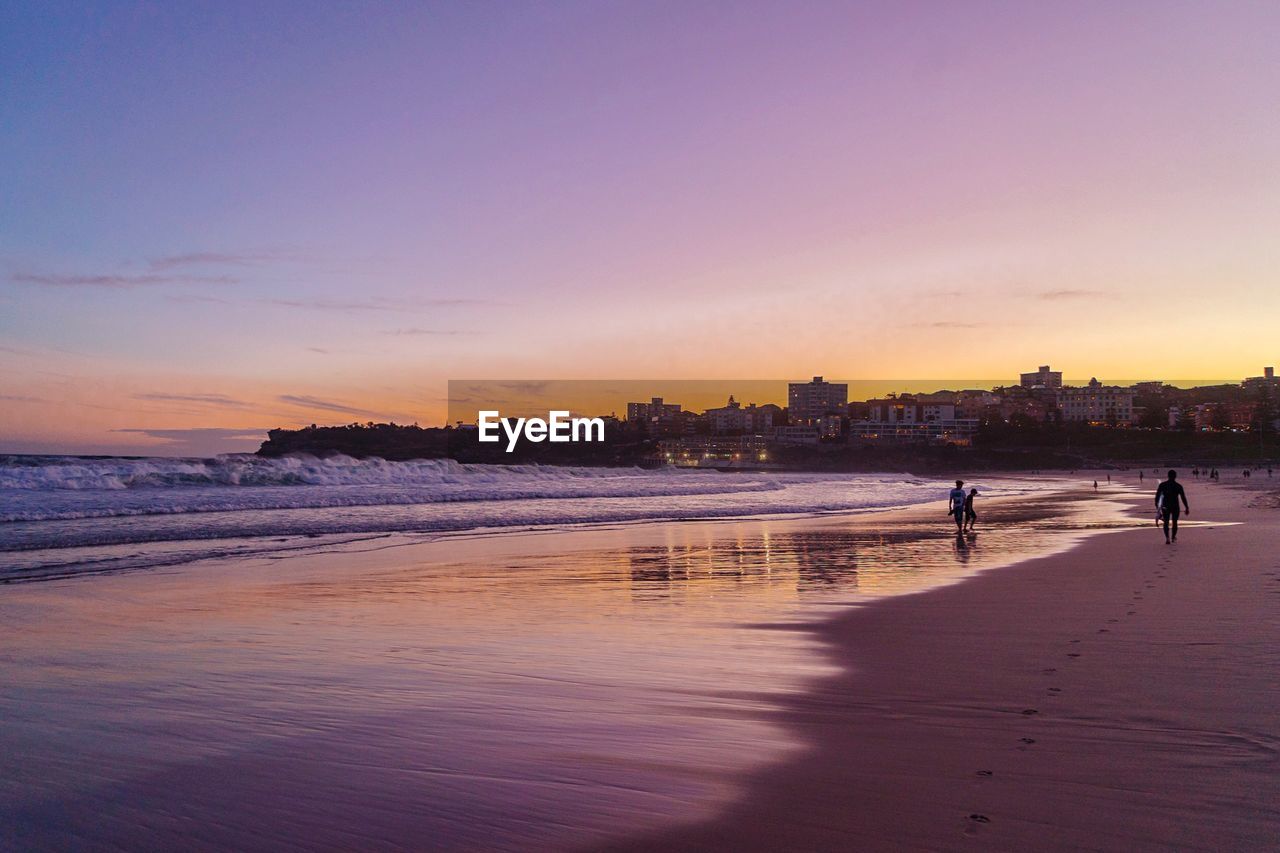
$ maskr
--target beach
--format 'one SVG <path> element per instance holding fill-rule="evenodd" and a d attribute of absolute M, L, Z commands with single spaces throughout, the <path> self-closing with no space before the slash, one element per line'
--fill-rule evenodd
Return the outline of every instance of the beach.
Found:
<path fill-rule="evenodd" d="M 1184 528 L 1178 544 L 1167 547 L 1155 528 L 1107 533 L 1060 554 L 984 574 L 959 585 L 890 600 L 837 617 L 818 628 L 828 655 L 842 669 L 787 703 L 780 718 L 809 748 L 782 766 L 772 766 L 751 781 L 746 796 L 714 822 L 615 849 L 835 850 L 839 849 L 1180 850 L 1273 849 L 1280 840 L 1280 689 L 1274 676 L 1280 661 L 1280 522 L 1272 496 L 1244 490 L 1190 487 L 1195 520 L 1238 524 Z M 1137 498 L 1135 514 L 1149 518 L 1148 501 Z"/>
<path fill-rule="evenodd" d="M 2 589 L 3 829 L 9 849 L 182 846 L 188 849 L 517 849 L 1192 848 L 1256 847 L 1275 841 L 1277 697 L 1271 678 L 1280 644 L 1275 613 L 1280 574 L 1276 509 L 1248 504 L 1262 493 L 1189 484 L 1194 513 L 1177 546 L 1164 547 L 1142 496 L 1120 484 L 1092 493 L 1083 474 L 1044 491 L 987 500 L 976 537 L 957 540 L 938 504 L 821 515 L 576 525 L 549 530 L 478 531 L 430 540 L 392 536 L 7 585 Z"/>

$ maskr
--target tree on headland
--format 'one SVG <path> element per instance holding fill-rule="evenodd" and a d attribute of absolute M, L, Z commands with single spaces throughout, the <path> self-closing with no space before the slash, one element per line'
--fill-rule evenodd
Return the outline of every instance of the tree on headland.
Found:
<path fill-rule="evenodd" d="M 1216 404 L 1212 407 L 1210 423 L 1211 428 L 1216 431 L 1222 431 L 1230 429 L 1231 425 L 1230 414 L 1225 404 Z"/>
<path fill-rule="evenodd" d="M 1162 429 L 1167 427 L 1169 422 L 1169 408 L 1166 406 L 1152 406 L 1144 409 L 1138 420 L 1138 426 L 1147 429 Z"/>

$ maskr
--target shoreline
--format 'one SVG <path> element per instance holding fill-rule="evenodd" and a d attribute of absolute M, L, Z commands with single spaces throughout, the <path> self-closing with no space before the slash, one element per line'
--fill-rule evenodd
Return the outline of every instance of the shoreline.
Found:
<path fill-rule="evenodd" d="M 781 700 L 831 668 L 801 625 L 849 606 L 935 584 L 953 584 L 1014 553 L 1065 547 L 1075 528 L 1047 526 L 1041 497 L 990 499 L 989 517 L 1005 512 L 1023 519 L 1018 537 L 992 529 L 975 549 L 957 550 L 940 502 L 904 510 L 804 518 L 621 525 L 543 535 L 484 536 L 353 551 L 243 559 L 7 587 L 0 625 L 12 641 L 0 665 L 0 706 L 9 723 L 0 742 L 1 818 L 13 847 L 65 846 L 76 838 L 102 845 L 263 849 L 287 837 L 310 846 L 412 846 L 430 834 L 446 849 L 564 849 L 716 815 L 735 801 L 740 776 L 803 747 L 774 720 Z M 1111 518 L 1114 503 L 1075 503 L 1081 517 Z M 279 831 L 268 841 L 257 833 L 268 818 Z"/>
<path fill-rule="evenodd" d="M 256 828 L 267 818 L 296 843 L 412 846 L 429 833 L 446 849 L 560 849 L 667 844 L 675 849 L 841 847 L 851 837 L 872 848 L 898 836 L 847 826 L 851 810 L 827 817 L 827 836 L 794 824 L 855 789 L 822 759 L 852 745 L 831 734 L 875 731 L 875 708 L 921 713 L 922 703 L 894 694 L 868 706 L 860 692 L 878 661 L 924 654 L 906 638 L 864 628 L 894 612 L 919 620 L 915 608 L 1076 553 L 1093 542 L 1138 534 L 1094 535 L 1141 522 L 1119 517 L 1128 484 L 1095 494 L 1078 478 L 1052 493 L 986 499 L 976 540 L 957 541 L 939 502 L 890 511 L 762 520 L 727 519 L 618 525 L 534 535 L 477 536 L 283 557 L 246 558 L 9 587 L 3 623 L 14 643 L 0 666 L 0 708 L 7 714 L 8 820 L 14 842 L 51 846 L 75 837 L 124 846 L 156 846 L 182 839 L 207 847 L 264 848 Z M 968 619 L 955 618 L 947 647 L 923 655 L 920 673 L 983 637 Z M 778 780 L 789 807 L 771 816 L 776 837 L 750 830 L 750 819 L 776 805 Z M 1005 825 L 1005 813 L 980 803 L 992 825 Z M 927 749 L 912 759 L 917 768 L 936 767 Z M 995 646 L 1017 645 L 1003 626 Z M 755 802 L 741 827 L 731 816 Z M 902 803 L 882 794 L 886 809 Z"/>
<path fill-rule="evenodd" d="M 1280 692 L 1270 675 L 1280 663 L 1280 622 L 1274 615 L 1280 584 L 1280 521 L 1263 484 L 1254 489 L 1195 488 L 1192 521 L 1245 522 L 1229 526 L 1186 527 L 1178 544 L 1165 547 L 1158 531 L 1138 529 L 1085 538 L 1069 550 L 980 572 L 959 583 L 872 602 L 809 625 L 834 673 L 784 701 L 773 721 L 806 746 L 797 756 L 747 775 L 736 803 L 712 820 L 600 845 L 603 850 L 1080 849 L 1262 849 L 1280 840 Z M 1145 496 L 1131 499 L 1134 518 L 1146 516 Z"/>
<path fill-rule="evenodd" d="M 37 544 L 0 551 L 0 558 L 9 555 L 18 565 L 0 575 L 0 586 L 172 568 L 231 559 L 254 559 L 290 553 L 323 555 L 348 544 L 381 540 L 386 548 L 474 538 L 584 532 L 630 526 L 768 522 L 793 523 L 860 518 L 869 515 L 911 513 L 938 502 L 934 499 L 910 503 L 873 504 L 859 507 L 778 509 L 758 508 L 686 514 L 673 511 L 668 514 L 624 514 L 614 518 L 414 529 L 410 526 L 368 526 L 328 532 L 261 531 L 190 536 L 167 535 L 151 539 L 120 539 L 52 548 Z M 169 524 L 174 520 L 202 519 L 243 512 L 236 510 L 143 513 L 43 519 L 20 519 L 8 523 L 20 527 L 112 523 L 124 526 L 139 523 Z M 466 505 L 466 501 L 435 503 L 329 505 L 268 508 L 266 512 L 298 513 L 379 512 Z M 1057 474 L 1035 478 L 1046 490 L 984 498 L 984 502 L 1023 497 L 1031 500 L 1084 481 Z M 998 487 L 1024 488 L 1030 478 L 1007 474 L 990 477 L 985 482 Z M 561 497 L 516 498 L 491 502 L 501 506 L 518 501 L 583 502 L 581 497 L 568 495 Z M 35 554 L 75 557 L 72 561 L 54 560 L 27 565 Z M 141 549 L 124 563 L 117 563 L 113 549 Z M 873 472 L 876 477 L 913 479 L 901 472 Z M 692 497 L 716 498 L 716 493 L 698 494 Z"/>

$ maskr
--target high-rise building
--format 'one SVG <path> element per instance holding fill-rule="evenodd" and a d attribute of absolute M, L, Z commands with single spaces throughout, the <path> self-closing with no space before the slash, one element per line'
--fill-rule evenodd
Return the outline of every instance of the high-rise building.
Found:
<path fill-rule="evenodd" d="M 788 398 L 788 413 L 789 423 L 796 425 L 816 423 L 828 414 L 845 414 L 848 403 L 848 385 L 843 383 L 828 383 L 820 376 L 815 376 L 811 382 L 803 383 L 789 383 Z"/>
<path fill-rule="evenodd" d="M 1020 374 L 1020 385 L 1027 388 L 1061 389 L 1063 385 L 1062 371 L 1051 371 L 1049 365 L 1039 366 L 1036 372 Z"/>

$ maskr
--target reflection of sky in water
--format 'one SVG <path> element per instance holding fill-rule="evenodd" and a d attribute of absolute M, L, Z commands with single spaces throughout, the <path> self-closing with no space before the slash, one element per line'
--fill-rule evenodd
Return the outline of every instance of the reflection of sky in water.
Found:
<path fill-rule="evenodd" d="M 11 640 L 0 666 L 4 734 L 0 735 L 0 822 L 33 828 L 28 845 L 57 846 L 77 837 L 159 847 L 196 840 L 237 847 L 391 844 L 522 849 L 530 844 L 586 841 L 672 819 L 695 817 L 722 801 L 736 772 L 776 758 L 788 746 L 766 722 L 771 692 L 797 689 L 824 671 L 804 631 L 762 630 L 818 617 L 829 606 L 928 588 L 1026 555 L 1066 546 L 1086 527 L 1130 526 L 1107 500 L 1037 502 L 984 509 L 978 534 L 957 540 L 937 507 L 887 515 L 619 526 L 548 534 L 458 537 L 424 545 L 220 564 L 7 588 L 1 626 Z"/>

